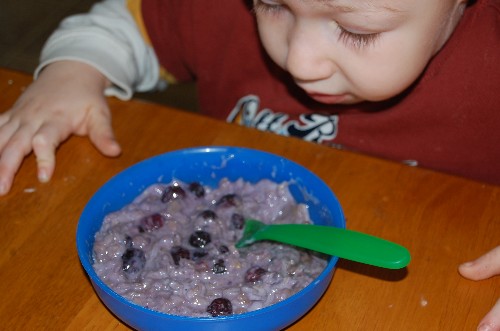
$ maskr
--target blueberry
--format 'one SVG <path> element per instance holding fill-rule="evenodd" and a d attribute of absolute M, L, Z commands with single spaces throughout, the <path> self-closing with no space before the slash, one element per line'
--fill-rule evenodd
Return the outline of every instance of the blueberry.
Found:
<path fill-rule="evenodd" d="M 216 274 L 221 274 L 225 272 L 226 272 L 226 268 L 225 263 L 223 259 L 218 259 L 214 264 L 212 268 L 213 273 Z"/>
<path fill-rule="evenodd" d="M 141 219 L 139 227 L 139 231 L 142 232 L 148 231 L 148 232 L 156 230 L 162 227 L 164 223 L 164 220 L 162 215 L 157 213 L 152 215 L 151 215 Z"/>
<path fill-rule="evenodd" d="M 144 268 L 146 261 L 145 253 L 141 249 L 133 248 L 127 248 L 121 258 L 122 260 L 122 269 L 127 279 L 132 280 L 137 280 L 137 279 Z"/>
<path fill-rule="evenodd" d="M 203 248 L 211 242 L 211 237 L 209 233 L 205 231 L 199 230 L 200 231 L 196 231 L 192 234 L 191 235 L 189 239 L 189 243 L 194 247 Z"/>
<path fill-rule="evenodd" d="M 210 210 L 203 210 L 203 211 L 199 213 L 199 217 L 200 217 L 206 220 L 213 220 L 217 219 L 218 216 L 217 215 L 214 211 Z"/>
<path fill-rule="evenodd" d="M 198 249 L 193 252 L 193 260 L 198 260 L 208 255 L 208 252 L 206 250 L 202 249 Z"/>
<path fill-rule="evenodd" d="M 221 298 L 214 299 L 211 303 L 207 308 L 207 312 L 213 317 L 224 316 L 231 315 L 232 313 L 232 305 L 230 300 L 221 297 Z"/>
<path fill-rule="evenodd" d="M 179 246 L 173 246 L 171 250 L 171 255 L 174 261 L 175 266 L 176 265 L 180 265 L 179 264 L 181 258 L 186 259 L 190 259 L 190 254 L 189 250 L 183 247 Z"/>
<path fill-rule="evenodd" d="M 220 245 L 218 248 L 220 254 L 225 254 L 229 252 L 229 250 L 228 246 L 224 245 Z"/>
<path fill-rule="evenodd" d="M 241 197 L 236 194 L 227 194 L 223 196 L 216 202 L 217 206 L 226 208 L 229 207 L 236 207 L 241 205 L 242 201 Z"/>
<path fill-rule="evenodd" d="M 125 237 L 125 247 L 128 248 L 132 248 L 133 246 L 133 240 L 131 236 L 127 235 Z"/>
<path fill-rule="evenodd" d="M 248 269 L 245 275 L 245 281 L 248 282 L 255 282 L 259 281 L 262 277 L 267 271 L 260 267 L 256 266 L 249 269 Z"/>
<path fill-rule="evenodd" d="M 204 196 L 205 194 L 205 189 L 200 183 L 196 182 L 191 182 L 193 183 L 190 183 L 188 188 L 190 192 L 192 192 L 196 197 L 200 198 Z"/>
<path fill-rule="evenodd" d="M 240 230 L 244 228 L 245 221 L 244 217 L 241 214 L 235 213 L 231 215 L 231 224 L 234 229 L 236 229 Z"/>
<path fill-rule="evenodd" d="M 183 188 L 177 185 L 169 185 L 165 190 L 162 195 L 161 200 L 163 202 L 168 202 L 173 200 L 180 199 L 184 198 L 186 194 Z"/>

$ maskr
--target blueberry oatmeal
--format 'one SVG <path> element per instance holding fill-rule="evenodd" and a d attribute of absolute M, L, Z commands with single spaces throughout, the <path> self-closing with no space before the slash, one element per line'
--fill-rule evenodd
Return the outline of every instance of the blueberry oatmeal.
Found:
<path fill-rule="evenodd" d="M 295 202 L 288 189 L 288 183 L 277 184 L 266 179 L 254 184 L 241 180 L 233 182 L 223 178 L 215 190 L 196 183 L 185 183 L 177 181 L 167 184 L 156 184 L 148 188 L 128 206 L 106 216 L 101 229 L 95 236 L 94 253 L 94 269 L 101 279 L 116 292 L 139 305 L 158 311 L 176 315 L 204 317 L 238 314 L 262 308 L 283 300 L 304 288 L 323 271 L 327 263 L 327 259 L 314 253 L 279 243 L 259 242 L 238 250 L 234 246 L 242 234 L 245 218 L 255 218 L 267 223 L 311 223 L 306 206 Z"/>

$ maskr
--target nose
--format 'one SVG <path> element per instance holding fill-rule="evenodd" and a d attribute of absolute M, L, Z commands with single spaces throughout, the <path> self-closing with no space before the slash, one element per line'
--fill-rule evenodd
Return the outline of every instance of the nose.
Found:
<path fill-rule="evenodd" d="M 302 23 L 295 26 L 291 31 L 288 37 L 288 50 L 285 64 L 285 68 L 294 78 L 297 82 L 306 82 L 322 80 L 331 77 L 337 70 L 336 64 L 329 51 L 330 41 L 322 35 L 322 31 L 312 26 L 307 27 L 307 23 Z"/>

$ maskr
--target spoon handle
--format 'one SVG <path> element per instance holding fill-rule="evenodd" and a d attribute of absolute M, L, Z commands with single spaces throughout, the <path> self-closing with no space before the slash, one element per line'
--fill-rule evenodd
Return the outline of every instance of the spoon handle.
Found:
<path fill-rule="evenodd" d="M 395 243 L 367 234 L 350 230 L 328 226 L 313 226 L 305 224 L 283 224 L 279 225 L 267 225 L 255 233 L 254 237 L 258 240 L 266 239 L 281 242 L 324 253 L 330 255 L 375 266 L 393 269 L 399 269 L 407 266 L 411 259 L 409 251 L 404 247 Z"/>

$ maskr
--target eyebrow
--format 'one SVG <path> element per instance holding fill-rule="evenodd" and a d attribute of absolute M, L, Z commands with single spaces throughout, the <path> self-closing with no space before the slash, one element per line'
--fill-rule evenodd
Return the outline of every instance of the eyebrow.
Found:
<path fill-rule="evenodd" d="M 320 3 L 324 5 L 346 13 L 350 12 L 354 12 L 359 10 L 363 10 L 378 11 L 382 10 L 387 11 L 391 13 L 401 13 L 405 11 L 385 4 L 375 4 L 375 1 L 370 0 L 368 1 L 364 1 L 362 5 L 358 5 L 346 4 L 347 2 L 336 0 L 312 0 L 314 2 Z M 311 0 L 303 0 L 304 2 L 311 1 Z"/>

